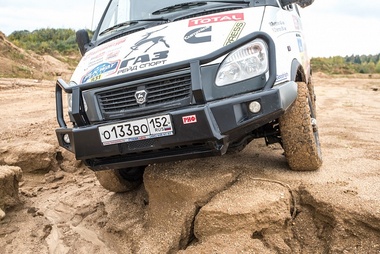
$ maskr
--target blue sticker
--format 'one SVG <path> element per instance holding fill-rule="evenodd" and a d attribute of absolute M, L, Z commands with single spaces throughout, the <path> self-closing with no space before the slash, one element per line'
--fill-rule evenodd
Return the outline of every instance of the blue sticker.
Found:
<path fill-rule="evenodd" d="M 303 42 L 301 38 L 296 39 L 298 40 L 298 44 L 299 50 L 300 52 L 304 52 Z"/>
<path fill-rule="evenodd" d="M 111 72 L 115 72 L 117 68 L 119 61 L 115 61 L 117 62 L 108 63 L 104 63 L 100 64 L 93 69 L 84 76 L 81 83 L 86 83 L 86 82 L 95 78 L 103 74 Z"/>

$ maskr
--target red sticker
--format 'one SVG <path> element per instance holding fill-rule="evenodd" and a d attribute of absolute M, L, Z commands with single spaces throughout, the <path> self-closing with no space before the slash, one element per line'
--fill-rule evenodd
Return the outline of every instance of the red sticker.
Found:
<path fill-rule="evenodd" d="M 183 124 L 187 124 L 196 123 L 197 121 L 196 115 L 189 115 L 191 116 L 186 116 L 182 117 L 183 123 Z"/>
<path fill-rule="evenodd" d="M 205 25 L 218 22 L 233 21 L 239 21 L 244 20 L 244 13 L 232 13 L 230 14 L 225 14 L 209 16 L 189 20 L 189 27 L 194 26 L 201 25 Z"/>

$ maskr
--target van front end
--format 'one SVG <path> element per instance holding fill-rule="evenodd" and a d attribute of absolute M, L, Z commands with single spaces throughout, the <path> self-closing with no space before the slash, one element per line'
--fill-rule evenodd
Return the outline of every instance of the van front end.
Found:
<path fill-rule="evenodd" d="M 73 86 L 58 79 L 56 89 L 57 115 L 60 128 L 55 131 L 60 145 L 74 153 L 77 159 L 82 160 L 93 170 L 120 169 L 152 164 L 162 162 L 225 154 L 230 147 L 240 143 L 245 140 L 263 136 L 257 131 L 263 126 L 280 117 L 293 102 L 297 96 L 297 84 L 291 80 L 274 86 L 278 77 L 276 71 L 276 52 L 274 41 L 268 34 L 261 32 L 253 32 L 234 42 L 209 54 L 180 62 L 85 83 Z M 238 61 L 247 69 L 245 75 L 250 72 L 252 77 L 231 83 L 236 77 L 225 77 L 233 71 Z M 71 100 L 70 120 L 75 124 L 70 129 L 64 120 L 63 91 L 70 94 Z M 255 61 L 241 63 L 248 56 Z M 215 85 L 219 82 L 227 82 L 227 85 Z M 218 63 L 215 61 L 222 58 L 225 60 Z"/>

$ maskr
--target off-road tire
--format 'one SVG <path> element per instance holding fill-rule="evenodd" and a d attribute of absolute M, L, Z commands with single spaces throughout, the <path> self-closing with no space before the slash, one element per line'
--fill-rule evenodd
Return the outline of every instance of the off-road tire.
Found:
<path fill-rule="evenodd" d="M 95 171 L 95 174 L 100 184 L 106 189 L 110 191 L 118 193 L 130 191 L 138 187 L 142 182 L 144 169 L 140 169 L 140 171 L 133 171 L 128 174 L 128 170 L 118 170 L 112 169 L 110 170 Z M 134 168 L 130 170 L 135 170 Z"/>
<path fill-rule="evenodd" d="M 316 102 L 316 97 L 313 84 L 312 82 L 312 78 L 310 76 L 307 86 L 310 98 L 310 100 L 312 104 L 312 112 L 313 112 L 315 117 L 317 117 Z"/>
<path fill-rule="evenodd" d="M 309 90 L 305 82 L 298 82 L 298 94 L 296 100 L 288 111 L 284 115 L 280 117 L 279 122 L 280 133 L 283 147 L 287 161 L 291 169 L 297 171 L 313 171 L 318 169 L 322 164 L 322 157 L 317 124 L 315 117 L 315 104 L 310 97 Z"/>

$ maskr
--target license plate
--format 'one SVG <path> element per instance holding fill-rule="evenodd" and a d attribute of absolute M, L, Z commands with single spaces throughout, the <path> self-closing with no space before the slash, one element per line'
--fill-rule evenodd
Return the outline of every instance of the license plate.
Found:
<path fill-rule="evenodd" d="M 102 126 L 98 128 L 101 139 L 102 145 L 108 145 L 141 140 L 173 135 L 174 133 L 172 125 L 170 115 L 162 115 L 154 117 L 142 119 L 114 124 L 110 125 Z"/>

